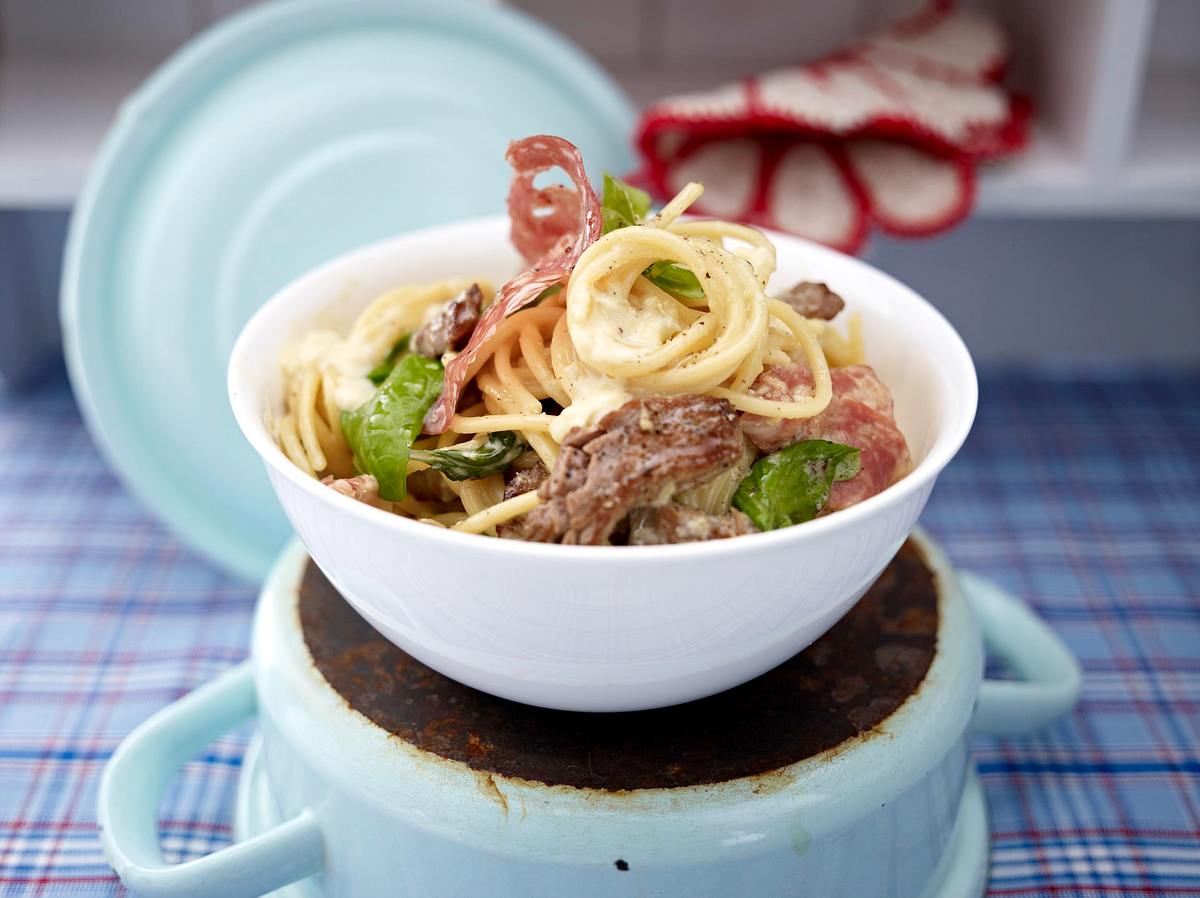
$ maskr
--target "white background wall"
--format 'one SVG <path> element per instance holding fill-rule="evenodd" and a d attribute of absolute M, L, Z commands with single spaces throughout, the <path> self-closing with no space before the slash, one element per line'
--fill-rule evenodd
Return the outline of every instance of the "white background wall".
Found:
<path fill-rule="evenodd" d="M 1200 363 L 1200 1 L 1182 0 L 965 0 L 992 9 L 1007 25 L 1017 44 L 1012 79 L 1035 98 L 1039 113 L 1033 148 L 1022 161 L 992 169 L 982 184 L 976 219 L 947 236 L 914 243 L 876 239 L 866 257 L 917 286 L 948 313 L 982 360 L 1046 358 Z M 119 99 L 189 36 L 250 2 L 238 0 L 0 0 L 0 331 L 43 328 L 56 291 L 55 259 L 71 199 Z M 920 0 L 513 0 L 512 4 L 565 33 L 600 61 L 640 104 L 676 91 L 713 86 L 756 71 L 818 56 L 898 14 L 920 5 Z M 53 336 L 23 342 L 0 366 L 11 368 L 16 352 L 35 356 Z M 37 309 L 12 299 L 40 293 Z"/>

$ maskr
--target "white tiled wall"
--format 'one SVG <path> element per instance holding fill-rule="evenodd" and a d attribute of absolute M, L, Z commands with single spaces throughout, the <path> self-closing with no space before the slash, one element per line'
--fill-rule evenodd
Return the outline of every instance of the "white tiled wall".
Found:
<path fill-rule="evenodd" d="M 638 101 L 646 102 L 668 91 L 710 86 L 775 65 L 813 58 L 831 50 L 870 27 L 920 5 L 920 0 L 635 0 L 567 0 L 512 0 L 511 4 L 565 34 L 602 62 Z M 23 53 L 105 55 L 131 53 L 144 58 L 161 58 L 197 31 L 229 14 L 254 4 L 256 0 L 0 0 L 0 25 L 6 47 Z"/>
<path fill-rule="evenodd" d="M 555 27 L 597 58 L 640 104 L 670 93 L 713 86 L 775 66 L 816 58 L 830 52 L 866 30 L 920 4 L 914 0 L 846 0 L 816 3 L 782 0 L 610 0 L 604 3 L 559 2 L 555 0 L 513 0 L 512 5 Z"/>
<path fill-rule="evenodd" d="M 131 52 L 141 54 L 152 48 L 169 49 L 187 38 L 194 26 L 189 4 L 183 0 L 175 2 L 148 3 L 143 0 L 105 0 L 101 2 L 80 2 L 76 0 L 3 0 L 0 4 L 0 16 L 6 45 L 30 52 Z"/>
<path fill-rule="evenodd" d="M 1084 167 L 1090 174 L 1122 166 L 1142 97 L 1141 73 L 1149 47 L 1153 49 L 1151 65 L 1171 68 L 1163 83 L 1164 102 L 1173 102 L 1182 84 L 1185 98 L 1200 92 L 1200 0 L 959 0 L 964 4 L 989 8 L 1005 23 L 1018 49 L 1012 75 L 1020 87 L 1037 96 L 1040 157 L 1034 162 L 1060 183 Z M 677 92 L 706 88 L 773 67 L 816 58 L 893 19 L 925 6 L 928 0 L 506 0 L 560 32 L 601 62 L 640 105 Z M 125 61 L 141 75 L 188 37 L 225 16 L 255 4 L 255 0 L 0 0 L 0 33 L 6 55 L 62 56 L 84 54 Z M 1184 146 L 1200 145 L 1199 122 L 1184 132 Z"/>

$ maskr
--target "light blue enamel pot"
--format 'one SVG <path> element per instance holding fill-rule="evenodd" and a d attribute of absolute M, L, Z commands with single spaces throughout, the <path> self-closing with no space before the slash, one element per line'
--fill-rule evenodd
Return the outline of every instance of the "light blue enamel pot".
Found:
<path fill-rule="evenodd" d="M 986 825 L 982 799 L 969 768 L 969 732 L 1014 734 L 1040 727 L 1072 707 L 1082 684 L 1078 665 L 1055 635 L 1021 603 L 977 578 L 955 574 L 927 537 L 916 536 L 940 586 L 938 652 L 920 688 L 876 730 L 821 755 L 762 776 L 709 785 L 614 792 L 546 785 L 473 770 L 403 743 L 352 710 L 315 669 L 301 635 L 295 597 L 307 557 L 297 543 L 282 555 L 263 591 L 256 616 L 252 659 L 154 716 L 130 736 L 112 758 L 101 783 L 100 820 L 105 851 L 117 872 L 134 893 L 154 898 L 259 896 L 280 888 L 295 898 L 370 898 L 374 896 L 579 896 L 875 896 L 909 898 L 979 894 L 986 874 Z M 235 845 L 182 865 L 166 865 L 158 847 L 155 812 L 163 789 L 180 765 L 213 738 L 257 714 L 260 733 L 242 771 Z M 983 680 L 984 642 L 1021 677 L 1020 681 Z"/>

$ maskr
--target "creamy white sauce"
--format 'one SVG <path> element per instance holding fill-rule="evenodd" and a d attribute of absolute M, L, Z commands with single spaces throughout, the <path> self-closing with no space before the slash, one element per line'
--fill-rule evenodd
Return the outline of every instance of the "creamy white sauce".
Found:
<path fill-rule="evenodd" d="M 579 356 L 590 364 L 600 367 L 620 366 L 636 362 L 649 352 L 656 350 L 686 327 L 687 321 L 682 317 L 683 307 L 674 300 L 649 291 L 636 299 L 611 291 L 595 289 L 585 294 L 584 301 L 586 307 L 569 319 L 572 340 Z"/>
<path fill-rule="evenodd" d="M 578 383 L 577 388 L 579 392 L 570 405 L 551 422 L 549 429 L 551 437 L 560 444 L 574 427 L 591 427 L 607 414 L 623 405 L 632 398 L 620 382 L 598 375 Z"/>
<path fill-rule="evenodd" d="M 310 333 L 284 351 L 281 357 L 281 364 L 290 377 L 295 372 L 315 366 L 326 376 L 325 382 L 336 405 L 343 410 L 354 410 L 375 395 L 376 386 L 367 376 L 376 364 L 368 347 L 354 341 L 344 339 L 333 330 L 318 330 Z"/>

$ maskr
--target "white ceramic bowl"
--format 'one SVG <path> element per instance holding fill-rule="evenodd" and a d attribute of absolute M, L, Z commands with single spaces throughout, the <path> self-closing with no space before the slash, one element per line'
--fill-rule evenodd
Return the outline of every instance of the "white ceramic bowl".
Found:
<path fill-rule="evenodd" d="M 315 325 L 345 329 L 371 300 L 392 286 L 474 275 L 501 282 L 518 270 L 518 257 L 509 244 L 507 218 L 494 217 L 411 233 L 340 257 L 282 289 L 249 320 L 234 349 L 229 368 L 229 393 L 238 424 L 262 458 L 284 510 L 318 566 L 364 617 L 398 646 L 446 675 L 487 692 L 536 705 L 573 710 L 632 710 L 670 705 L 718 692 L 754 678 L 809 645 L 845 613 L 891 559 L 917 521 L 937 476 L 962 444 L 973 421 L 977 399 L 976 375 L 967 349 L 948 322 L 914 291 L 859 260 L 784 234 L 771 234 L 778 251 L 777 288 L 805 279 L 826 281 L 863 320 L 867 357 L 894 395 L 897 421 L 908 439 L 916 467 L 907 478 L 855 507 L 795 527 L 729 540 L 654 547 L 579 547 L 528 543 L 455 533 L 391 515 L 334 493 L 296 468 L 275 445 L 264 418 L 282 411 L 280 351 Z"/>

